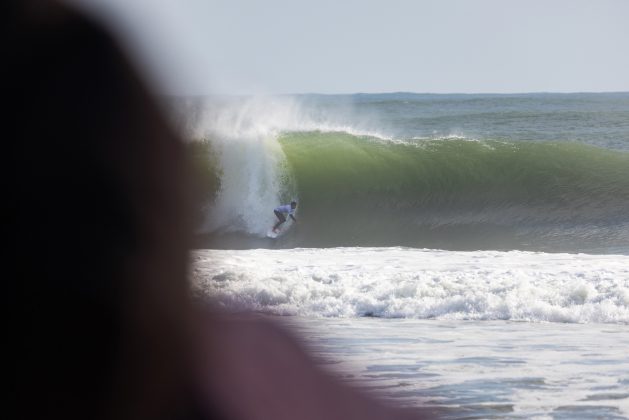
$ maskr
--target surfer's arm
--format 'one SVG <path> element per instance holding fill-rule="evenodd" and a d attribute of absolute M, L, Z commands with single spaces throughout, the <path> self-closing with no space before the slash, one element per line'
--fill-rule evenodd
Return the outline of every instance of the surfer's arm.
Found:
<path fill-rule="evenodd" d="M 295 222 L 297 222 L 296 218 L 291 214 L 289 214 L 290 218 Z"/>

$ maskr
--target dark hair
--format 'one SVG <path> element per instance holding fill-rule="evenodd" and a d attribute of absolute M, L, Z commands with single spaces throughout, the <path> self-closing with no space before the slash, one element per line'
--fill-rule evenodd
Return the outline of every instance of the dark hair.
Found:
<path fill-rule="evenodd" d="M 297 202 L 295 201 L 291 201 L 291 206 L 296 206 L 297 204 Z"/>

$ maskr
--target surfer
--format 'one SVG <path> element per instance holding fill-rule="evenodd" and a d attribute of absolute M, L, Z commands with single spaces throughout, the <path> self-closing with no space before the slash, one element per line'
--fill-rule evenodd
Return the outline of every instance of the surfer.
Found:
<path fill-rule="evenodd" d="M 286 218 L 285 214 L 288 214 L 291 219 L 295 222 L 297 222 L 294 216 L 295 211 L 297 206 L 297 202 L 293 201 L 289 204 L 282 205 L 274 209 L 274 213 L 279 220 L 273 227 L 273 232 L 277 232 L 280 225 L 286 222 Z"/>

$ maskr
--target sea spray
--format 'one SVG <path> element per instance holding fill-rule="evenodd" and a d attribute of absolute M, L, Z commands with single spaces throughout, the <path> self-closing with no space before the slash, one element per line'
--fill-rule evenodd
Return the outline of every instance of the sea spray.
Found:
<path fill-rule="evenodd" d="M 203 143 L 207 146 L 203 152 L 207 158 L 207 166 L 200 172 L 213 174 L 218 181 L 218 187 L 206 204 L 207 213 L 199 232 L 216 233 L 242 232 L 257 237 L 263 237 L 273 220 L 272 209 L 281 203 L 300 198 L 296 178 L 279 142 L 282 133 L 312 131 L 335 132 L 341 130 L 358 135 L 378 135 L 378 133 L 358 129 L 335 120 L 332 114 L 304 108 L 295 97 L 248 97 L 244 98 L 216 98 L 206 101 L 187 102 L 179 105 L 188 110 L 192 121 L 180 121 L 179 125 L 185 128 L 186 135 L 194 141 Z"/>
<path fill-rule="evenodd" d="M 290 168 L 280 145 L 277 140 L 280 128 L 294 124 L 296 109 L 289 102 L 273 106 L 274 102 L 251 99 L 246 101 L 228 102 L 219 105 L 205 102 L 193 136 L 199 141 L 204 141 L 217 159 L 208 163 L 220 179 L 218 189 L 211 203 L 207 205 L 206 219 L 200 230 L 204 232 L 242 232 L 255 236 L 264 236 L 270 224 L 271 210 L 283 201 L 297 197 L 295 183 L 290 174 Z"/>

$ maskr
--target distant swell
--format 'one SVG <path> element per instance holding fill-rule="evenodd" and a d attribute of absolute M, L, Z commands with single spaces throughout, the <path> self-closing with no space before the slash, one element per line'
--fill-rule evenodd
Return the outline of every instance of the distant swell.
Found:
<path fill-rule="evenodd" d="M 289 177 L 296 191 L 289 194 L 300 198 L 299 223 L 271 245 L 259 238 L 259 234 L 236 229 L 216 229 L 209 244 L 220 247 L 260 247 L 403 246 L 456 249 L 499 249 L 570 250 L 578 243 L 580 249 L 626 249 L 629 245 L 629 153 L 608 150 L 578 143 L 505 142 L 488 140 L 478 141 L 455 139 L 393 141 L 341 132 L 309 132 L 282 133 L 278 139 L 285 158 L 284 176 Z M 272 209 L 268 208 L 268 224 L 273 222 Z"/>

